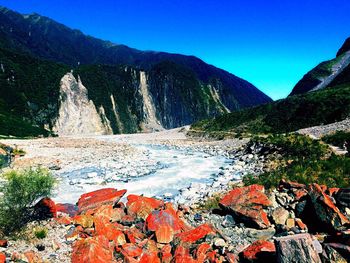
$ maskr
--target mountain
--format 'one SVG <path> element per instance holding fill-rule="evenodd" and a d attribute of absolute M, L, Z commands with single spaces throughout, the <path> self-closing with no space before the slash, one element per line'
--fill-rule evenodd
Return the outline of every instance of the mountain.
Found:
<path fill-rule="evenodd" d="M 0 11 L 0 61 L 1 65 L 0 76 L 0 117 L 4 120 L 5 116 L 9 120 L 23 121 L 38 132 L 43 133 L 44 129 L 61 134 L 91 133 L 96 134 L 125 133 L 156 130 L 181 126 L 206 118 L 272 101 L 271 99 L 248 82 L 202 61 L 196 57 L 162 52 L 141 51 L 85 35 L 80 31 L 71 29 L 49 18 L 36 14 L 22 15 L 1 6 Z M 13 134 L 18 131 L 12 128 L 17 126 L 6 120 L 7 129 L 0 127 L 0 134 Z"/>
<path fill-rule="evenodd" d="M 306 92 L 318 90 L 337 85 L 346 83 L 350 83 L 350 37 L 344 43 L 337 53 L 336 58 L 321 63 L 305 75 L 296 85 L 293 89 L 290 95 L 300 94 Z"/>

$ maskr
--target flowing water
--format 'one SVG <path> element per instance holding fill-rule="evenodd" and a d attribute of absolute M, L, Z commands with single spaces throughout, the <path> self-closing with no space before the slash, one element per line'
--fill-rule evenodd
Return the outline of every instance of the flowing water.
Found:
<path fill-rule="evenodd" d="M 129 162 L 128 166 L 137 167 L 133 169 L 123 166 L 118 167 L 118 164 L 111 163 L 94 166 L 87 164 L 77 169 L 60 174 L 60 182 L 55 199 L 56 202 L 71 203 L 76 203 L 80 195 L 87 192 L 103 188 L 110 187 L 121 189 L 127 189 L 129 194 L 143 194 L 146 196 L 162 198 L 168 200 L 172 200 L 175 196 L 179 194 L 179 190 L 188 187 L 193 183 L 210 183 L 217 174 L 221 171 L 222 167 L 229 165 L 229 160 L 223 157 L 210 155 L 206 153 L 194 151 L 187 149 L 178 149 L 172 147 L 148 144 L 134 144 L 131 146 L 135 147 L 143 153 L 143 161 L 135 160 L 137 163 Z"/>

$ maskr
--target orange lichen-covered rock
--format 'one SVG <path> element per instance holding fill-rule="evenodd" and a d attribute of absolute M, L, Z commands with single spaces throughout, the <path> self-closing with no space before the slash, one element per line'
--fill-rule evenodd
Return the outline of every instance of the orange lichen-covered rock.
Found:
<path fill-rule="evenodd" d="M 169 243 L 173 240 L 174 236 L 174 232 L 173 228 L 169 225 L 161 225 L 155 232 L 157 241 L 158 243 L 162 243 L 164 244 Z"/>
<path fill-rule="evenodd" d="M 0 253 L 0 263 L 5 263 L 6 261 L 6 255 L 4 253 Z"/>
<path fill-rule="evenodd" d="M 41 219 L 56 217 L 57 215 L 57 208 L 55 203 L 52 199 L 48 198 L 43 198 L 34 206 L 35 214 Z"/>
<path fill-rule="evenodd" d="M 342 226 L 346 225 L 350 225 L 350 222 L 345 215 L 342 214 L 333 201 L 329 195 L 325 194 L 325 189 L 315 183 L 309 186 L 309 195 L 313 206 L 315 210 L 315 215 L 318 219 L 320 223 L 324 225 L 325 227 L 334 231 L 339 230 Z"/>
<path fill-rule="evenodd" d="M 8 245 L 8 241 L 4 239 L 3 239 L 1 240 L 0 241 L 0 247 L 6 248 Z"/>
<path fill-rule="evenodd" d="M 122 248 L 121 253 L 126 257 L 134 257 L 132 258 L 139 257 L 142 253 L 142 249 L 135 244 L 129 243 L 125 243 L 127 244 L 122 245 Z"/>
<path fill-rule="evenodd" d="M 126 190 L 119 190 L 112 188 L 106 188 L 84 194 L 79 198 L 78 203 L 79 213 L 84 213 L 89 210 L 93 210 L 102 206 L 103 205 L 112 205 L 112 206 L 116 203 L 123 197 L 126 192 Z"/>
<path fill-rule="evenodd" d="M 172 228 L 174 234 L 178 233 L 182 230 L 188 229 L 187 228 L 187 227 L 183 221 L 178 217 L 176 212 L 173 207 L 169 204 L 168 203 L 166 209 L 162 210 L 158 210 L 154 211 L 147 217 L 146 222 L 147 229 L 150 231 L 156 231 L 161 227 L 168 226 Z"/>
<path fill-rule="evenodd" d="M 212 226 L 208 224 L 203 224 L 191 230 L 180 233 L 176 235 L 176 238 L 182 243 L 194 243 L 210 234 L 214 234 L 216 233 Z"/>
<path fill-rule="evenodd" d="M 134 195 L 130 195 L 127 197 L 128 201 L 126 205 L 128 214 L 129 215 L 144 219 L 146 219 L 149 214 L 154 210 L 164 205 L 163 201 L 152 198 L 142 196 Z"/>
<path fill-rule="evenodd" d="M 156 252 L 146 251 L 148 252 L 144 252 L 141 257 L 139 263 L 159 263 L 161 262 L 157 252 Z M 162 263 L 164 263 L 163 261 Z"/>
<path fill-rule="evenodd" d="M 114 241 L 117 246 L 122 245 L 126 243 L 125 234 L 121 231 L 123 230 L 121 226 L 116 223 L 104 223 L 104 221 L 100 221 L 97 219 L 95 219 L 95 229 L 96 235 L 99 235 L 104 236 L 110 241 Z"/>
<path fill-rule="evenodd" d="M 57 205 L 56 203 L 57 212 L 59 212 L 67 214 L 71 217 L 73 217 L 78 214 L 78 206 L 72 204 L 64 203 L 58 203 Z"/>
<path fill-rule="evenodd" d="M 269 199 L 264 193 L 264 187 L 260 185 L 250 185 L 250 186 L 238 188 L 233 189 L 220 200 L 220 206 L 230 211 L 239 217 L 243 221 L 252 226 L 259 228 L 266 228 L 270 226 L 270 223 L 268 219 L 267 214 L 263 209 L 264 208 L 272 205 Z"/>
<path fill-rule="evenodd" d="M 258 240 L 253 243 L 244 250 L 241 254 L 243 259 L 246 261 L 252 262 L 257 260 L 268 259 L 274 258 L 275 256 L 276 251 L 275 244 L 271 242 L 262 240 Z"/>
<path fill-rule="evenodd" d="M 177 247 L 174 254 L 174 262 L 177 263 L 196 263 L 196 262 L 191 256 L 189 253 L 189 249 L 181 246 L 177 246 Z"/>
<path fill-rule="evenodd" d="M 76 241 L 73 245 L 72 259 L 72 263 L 96 263 L 111 262 L 115 262 L 113 256 L 113 252 L 109 246 L 109 242 L 107 238 L 103 236 L 95 236 L 97 237 L 92 237 Z"/>
<path fill-rule="evenodd" d="M 211 249 L 211 245 L 210 245 L 206 243 L 203 243 L 199 245 L 196 250 L 196 256 L 197 262 L 205 262 L 205 261 L 207 257 L 207 252 Z"/>
<path fill-rule="evenodd" d="M 171 262 L 173 257 L 172 256 L 171 249 L 172 251 L 172 246 L 168 244 L 164 246 L 161 250 L 161 259 L 162 263 L 169 263 Z"/>

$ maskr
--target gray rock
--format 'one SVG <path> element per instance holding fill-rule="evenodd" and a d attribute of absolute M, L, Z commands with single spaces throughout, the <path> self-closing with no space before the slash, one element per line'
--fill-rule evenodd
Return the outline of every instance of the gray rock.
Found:
<path fill-rule="evenodd" d="M 275 223 L 278 224 L 285 225 L 286 221 L 289 217 L 289 212 L 285 209 L 282 207 L 278 207 L 272 211 L 272 217 Z"/>
<path fill-rule="evenodd" d="M 309 234 L 299 234 L 295 235 L 277 238 L 275 240 L 277 256 L 277 261 L 281 263 L 321 263 L 321 260 L 314 246 L 312 238 Z"/>

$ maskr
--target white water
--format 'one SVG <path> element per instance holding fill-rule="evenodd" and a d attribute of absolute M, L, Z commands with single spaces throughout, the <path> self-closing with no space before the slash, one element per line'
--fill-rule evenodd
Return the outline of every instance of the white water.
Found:
<path fill-rule="evenodd" d="M 58 188 L 57 195 L 54 199 L 56 202 L 67 203 L 76 203 L 81 194 L 102 188 L 111 187 L 128 190 L 127 194 L 143 194 L 146 196 L 155 196 L 155 197 L 172 199 L 178 194 L 180 189 L 188 187 L 193 183 L 210 183 L 216 175 L 220 172 L 220 167 L 228 166 L 228 160 L 222 157 L 209 155 L 209 154 L 187 150 L 172 149 L 165 146 L 147 145 L 138 144 L 133 146 L 143 151 L 145 155 L 145 163 L 130 163 L 130 166 L 141 167 L 143 172 L 136 173 L 133 169 L 129 170 L 122 166 L 118 169 L 118 164 L 102 164 L 98 167 L 87 164 L 78 169 L 61 174 L 62 179 Z"/>

